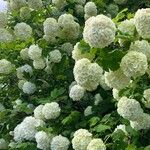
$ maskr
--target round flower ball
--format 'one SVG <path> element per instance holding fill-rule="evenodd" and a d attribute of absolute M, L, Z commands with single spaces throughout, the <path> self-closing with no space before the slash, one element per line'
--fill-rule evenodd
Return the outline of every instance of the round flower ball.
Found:
<path fill-rule="evenodd" d="M 88 116 L 92 114 L 93 113 L 92 110 L 92 106 L 88 106 L 84 111 L 84 116 Z"/>
<path fill-rule="evenodd" d="M 0 39 L 0 43 L 3 42 L 3 43 L 7 43 L 13 41 L 13 35 L 8 31 L 4 28 L 0 28 L 0 36 L 1 34 Z"/>
<path fill-rule="evenodd" d="M 28 56 L 31 58 L 29 59 L 35 60 L 39 60 L 37 59 L 41 58 L 42 54 L 42 49 L 37 45 L 34 44 L 30 46 L 28 52 Z"/>
<path fill-rule="evenodd" d="M 114 41 L 115 37 L 116 29 L 115 25 L 112 21 L 111 19 L 106 16 L 102 15 L 98 15 L 95 17 L 90 17 L 85 23 L 85 25 L 83 33 L 83 37 L 85 41 L 86 42 L 92 47 L 99 48 L 103 48 L 109 45 Z"/>
<path fill-rule="evenodd" d="M 12 11 L 16 11 L 25 6 L 26 4 L 26 0 L 10 0 L 8 4 L 11 10 Z"/>
<path fill-rule="evenodd" d="M 61 50 L 66 53 L 67 53 L 69 57 L 72 53 L 73 49 L 73 45 L 71 43 L 67 42 L 68 43 L 64 43 L 61 47 Z"/>
<path fill-rule="evenodd" d="M 149 28 L 150 20 L 150 8 L 146 8 L 144 9 L 140 9 L 135 13 L 134 20 L 136 28 L 136 29 L 139 35 L 144 39 L 150 39 L 150 26 Z"/>
<path fill-rule="evenodd" d="M 44 114 L 43 116 L 42 110 L 44 106 L 45 105 L 41 105 L 37 106 L 34 110 L 34 116 L 36 119 L 40 119 L 43 120 L 44 118 Z"/>
<path fill-rule="evenodd" d="M 124 118 L 129 120 L 134 121 L 139 120 L 137 119 L 143 115 L 143 109 L 141 107 L 139 102 L 134 99 L 130 99 L 126 97 L 122 97 L 118 102 L 117 107 L 118 105 L 117 111 L 119 114 L 120 115 Z"/>
<path fill-rule="evenodd" d="M 20 55 L 23 60 L 28 60 L 29 59 L 28 52 L 28 50 L 30 49 L 27 48 L 23 49 L 20 51 Z"/>
<path fill-rule="evenodd" d="M 124 74 L 129 77 L 136 77 L 144 75 L 148 67 L 147 59 L 146 55 L 140 52 L 132 51 L 129 52 L 123 57 L 121 61 L 120 66 Z"/>
<path fill-rule="evenodd" d="M 89 15 L 90 16 L 96 16 L 97 14 L 97 8 L 94 2 L 87 2 L 85 6 L 84 5 L 84 10 L 85 14 Z"/>
<path fill-rule="evenodd" d="M 18 38 L 23 41 L 25 41 L 32 37 L 32 28 L 27 24 L 23 22 L 19 23 L 18 22 L 14 28 L 14 32 L 17 38 Z"/>
<path fill-rule="evenodd" d="M 23 86 L 26 81 L 27 80 L 19 80 L 18 85 L 19 89 L 21 89 L 22 91 Z"/>
<path fill-rule="evenodd" d="M 42 58 L 37 59 L 39 60 L 34 60 L 33 63 L 34 68 L 37 69 L 44 69 L 44 68 L 46 64 L 45 65 L 45 60 Z"/>
<path fill-rule="evenodd" d="M 57 119 L 55 118 L 59 117 L 61 110 L 58 103 L 54 102 L 50 102 L 52 103 L 46 103 L 42 109 L 42 114 L 44 115 L 45 119 Z"/>
<path fill-rule="evenodd" d="M 80 101 L 83 97 L 85 92 L 84 88 L 83 88 L 79 85 L 74 85 L 71 89 L 69 95 L 69 97 L 73 99 L 75 101 Z"/>
<path fill-rule="evenodd" d="M 35 84 L 30 82 L 26 81 L 23 85 L 22 89 L 24 93 L 29 94 L 29 95 L 34 93 L 36 91 L 36 87 Z"/>
<path fill-rule="evenodd" d="M 62 56 L 59 50 L 54 50 L 49 53 L 50 59 L 51 62 L 55 63 L 59 63 L 61 61 L 62 57 Z"/>
<path fill-rule="evenodd" d="M 92 139 L 92 135 L 88 130 L 84 129 L 81 129 L 77 130 L 74 134 L 74 138 L 72 140 L 72 145 L 74 150 L 87 150 L 88 145 L 91 141 Z"/>
<path fill-rule="evenodd" d="M 51 150 L 68 150 L 69 149 L 70 141 L 68 140 L 69 139 L 61 135 L 59 135 L 54 137 L 53 136 L 51 143 Z"/>
<path fill-rule="evenodd" d="M 103 139 L 100 139 L 96 138 L 98 139 L 93 139 L 89 144 L 87 147 L 87 150 L 106 150 L 106 146 L 102 140 Z"/>

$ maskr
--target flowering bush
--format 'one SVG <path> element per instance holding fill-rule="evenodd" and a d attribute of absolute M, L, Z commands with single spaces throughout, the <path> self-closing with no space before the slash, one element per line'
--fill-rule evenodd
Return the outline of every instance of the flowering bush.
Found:
<path fill-rule="evenodd" d="M 19 150 L 35 150 L 39 149 L 46 150 L 143 150 L 149 150 L 150 145 L 150 88 L 149 84 L 150 72 L 150 51 L 149 38 L 150 28 L 149 24 L 150 20 L 150 8 L 147 8 L 150 3 L 145 0 L 136 4 L 131 8 L 134 0 L 115 0 L 111 1 L 97 0 L 92 1 L 78 0 L 8 0 L 8 11 L 0 14 L 0 31 L 1 35 L 0 40 L 0 142 L 0 149 Z M 129 9 L 124 9 L 128 6 Z"/>

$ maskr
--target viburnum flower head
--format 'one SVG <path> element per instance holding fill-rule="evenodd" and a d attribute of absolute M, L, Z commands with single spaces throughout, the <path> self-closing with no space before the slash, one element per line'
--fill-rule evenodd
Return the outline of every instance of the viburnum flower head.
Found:
<path fill-rule="evenodd" d="M 140 104 L 137 100 L 133 99 L 130 99 L 126 97 L 122 97 L 118 102 L 117 107 L 118 105 L 117 111 L 119 114 L 120 115 L 124 118 L 129 120 L 134 121 L 139 120 L 137 119 L 143 115 L 143 110 L 140 105 Z"/>
<path fill-rule="evenodd" d="M 146 91 L 145 89 L 143 95 L 144 99 L 143 102 L 146 108 L 150 108 L 150 89 L 146 89 Z"/>
<path fill-rule="evenodd" d="M 22 89 L 24 93 L 29 94 L 29 95 L 34 93 L 36 91 L 36 87 L 35 84 L 30 82 L 26 81 L 23 85 Z"/>
<path fill-rule="evenodd" d="M 74 71 L 74 76 L 77 83 L 79 85 L 85 89 L 89 91 L 92 91 L 96 89 L 100 82 L 100 76 L 102 76 L 103 71 L 101 67 L 96 63 L 91 63 L 88 59 L 84 58 L 80 60 L 78 60 L 75 64 L 74 69 L 73 73 Z"/>
<path fill-rule="evenodd" d="M 42 110 L 44 106 L 45 105 L 41 105 L 37 106 L 34 110 L 34 116 L 36 119 L 40 119 L 43 120 L 44 118 L 44 114 L 43 116 Z"/>
<path fill-rule="evenodd" d="M 52 4 L 53 4 L 58 8 L 60 9 L 61 8 L 64 6 L 65 6 L 66 2 L 66 0 L 52 0 Z"/>
<path fill-rule="evenodd" d="M 57 119 L 55 118 L 59 117 L 61 110 L 58 103 L 54 102 L 50 102 L 52 103 L 46 103 L 42 109 L 42 114 L 43 114 L 45 119 Z"/>
<path fill-rule="evenodd" d="M 59 135 L 54 137 L 53 136 L 51 143 L 51 150 L 68 150 L 70 143 L 70 141 L 68 140 L 69 139 L 61 135 Z"/>
<path fill-rule="evenodd" d="M 33 61 L 33 65 L 35 69 L 44 69 L 44 68 L 46 64 L 45 65 L 45 60 L 43 58 L 39 58 L 39 59 Z"/>
<path fill-rule="evenodd" d="M 69 97 L 73 99 L 75 101 L 79 101 L 83 98 L 85 91 L 85 89 L 79 85 L 74 85 L 71 89 L 69 95 Z"/>
<path fill-rule="evenodd" d="M 96 16 L 97 14 L 97 8 L 94 2 L 87 2 L 85 6 L 84 5 L 84 10 L 85 14 L 89 15 L 90 16 Z"/>
<path fill-rule="evenodd" d="M 150 8 L 143 8 L 145 9 L 140 9 L 135 13 L 134 20 L 136 28 L 137 31 L 140 36 L 144 39 L 150 39 L 150 26 L 149 28 L 150 20 Z"/>
<path fill-rule="evenodd" d="M 88 116 L 92 114 L 93 113 L 92 110 L 92 106 L 90 106 L 86 107 L 86 109 L 84 111 L 84 116 Z"/>
<path fill-rule="evenodd" d="M 25 41 L 30 38 L 31 38 L 32 34 L 32 28 L 27 24 L 23 22 L 19 23 L 18 22 L 14 28 L 14 32 L 17 38 L 18 38 L 23 41 Z"/>
<path fill-rule="evenodd" d="M 84 31 L 83 32 L 83 37 L 85 41 L 86 42 L 92 47 L 99 48 L 103 48 L 109 45 L 114 41 L 115 37 L 116 29 L 115 25 L 111 19 L 106 16 L 102 15 L 98 15 L 95 17 L 90 17 L 85 23 Z"/>
<path fill-rule="evenodd" d="M 12 34 L 8 33 L 10 32 L 8 31 L 4 28 L 0 28 L 0 36 L 1 34 L 0 39 L 0 44 L 2 42 L 7 43 L 12 41 L 13 39 L 13 38 Z"/>
<path fill-rule="evenodd" d="M 123 124 L 118 125 L 115 129 L 114 132 L 117 132 L 118 130 L 122 130 L 127 136 L 128 132 L 126 130 L 126 126 Z"/>
<path fill-rule="evenodd" d="M 49 53 L 50 59 L 51 62 L 55 63 L 59 63 L 61 61 L 62 57 L 62 56 L 59 50 L 55 49 L 57 50 L 54 50 Z"/>
<path fill-rule="evenodd" d="M 18 10 L 26 5 L 26 0 L 10 0 L 9 3 L 10 9 L 13 11 Z"/>
<path fill-rule="evenodd" d="M 87 147 L 87 150 L 106 150 L 106 146 L 102 140 L 103 139 L 96 138 L 98 139 L 93 139 L 89 144 Z"/>
<path fill-rule="evenodd" d="M 147 59 L 146 55 L 140 52 L 132 51 L 129 52 L 122 58 L 120 66 L 124 74 L 129 77 L 138 77 L 144 75 L 148 67 Z"/>
<path fill-rule="evenodd" d="M 20 51 L 20 55 L 23 60 L 28 60 L 29 59 L 28 52 L 28 50 L 30 49 L 27 48 L 23 49 Z"/>
<path fill-rule="evenodd" d="M 34 44 L 30 46 L 28 52 L 29 57 L 33 60 L 39 60 L 37 59 L 41 58 L 42 54 L 42 49 L 37 45 Z"/>
<path fill-rule="evenodd" d="M 64 43 L 61 47 L 61 49 L 64 53 L 65 52 L 70 56 L 73 50 L 73 45 L 71 43 L 67 42 L 68 43 Z"/>
<path fill-rule="evenodd" d="M 89 143 L 90 143 L 92 139 L 92 135 L 88 130 L 84 129 L 80 129 L 76 131 L 75 130 L 74 137 L 72 140 L 72 145 L 74 150 L 87 150 L 87 147 Z"/>
<path fill-rule="evenodd" d="M 7 150 L 8 148 L 8 144 L 5 139 L 1 138 L 0 141 L 0 148 L 1 150 L 5 150 L 6 149 Z"/>

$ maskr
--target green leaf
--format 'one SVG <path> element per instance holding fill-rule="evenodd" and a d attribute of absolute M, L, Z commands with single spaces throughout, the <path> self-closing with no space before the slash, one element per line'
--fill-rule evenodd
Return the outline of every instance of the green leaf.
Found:
<path fill-rule="evenodd" d="M 92 117 L 89 121 L 90 127 L 95 126 L 100 120 L 100 118 L 98 117 Z"/>
<path fill-rule="evenodd" d="M 51 90 L 51 98 L 54 99 L 55 99 L 62 95 L 65 91 L 65 89 L 63 88 L 58 88 L 60 89 L 55 88 L 52 92 Z"/>
<path fill-rule="evenodd" d="M 132 144 L 131 145 L 127 145 L 129 146 L 124 150 L 137 150 L 136 146 Z"/>
<path fill-rule="evenodd" d="M 81 40 L 78 46 L 81 51 L 84 52 L 90 52 L 91 47 L 88 45 L 90 44 L 88 44 L 83 40 Z"/>
<path fill-rule="evenodd" d="M 93 132 L 94 131 L 99 133 L 107 131 L 105 130 L 110 130 L 111 128 L 111 127 L 107 125 L 100 124 L 93 128 Z"/>

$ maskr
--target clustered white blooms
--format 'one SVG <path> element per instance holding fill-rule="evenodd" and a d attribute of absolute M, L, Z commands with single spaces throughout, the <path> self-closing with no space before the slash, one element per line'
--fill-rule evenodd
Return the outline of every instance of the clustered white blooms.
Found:
<path fill-rule="evenodd" d="M 86 107 L 86 109 L 84 111 L 84 116 L 88 116 L 92 114 L 93 113 L 92 110 L 92 106 L 90 106 Z"/>
<path fill-rule="evenodd" d="M 116 29 L 115 25 L 112 21 L 111 19 L 106 16 L 102 15 L 98 15 L 95 17 L 90 17 L 85 23 L 85 25 L 83 33 L 83 37 L 85 41 L 86 42 L 92 47 L 99 48 L 103 48 L 109 45 L 114 41 L 115 37 Z"/>
<path fill-rule="evenodd" d="M 86 150 L 88 145 L 91 141 L 92 139 L 92 135 L 88 130 L 84 129 L 80 129 L 76 131 L 75 130 L 74 137 L 72 140 L 72 145 L 74 150 Z"/>
<path fill-rule="evenodd" d="M 74 70 L 73 69 L 75 79 L 78 85 L 82 86 L 85 89 L 89 91 L 92 91 L 96 89 L 99 84 L 100 80 L 100 78 L 102 75 L 103 71 L 101 67 L 96 63 L 91 63 L 88 59 L 84 58 L 80 60 L 79 60 L 75 63 Z"/>
<path fill-rule="evenodd" d="M 52 134 L 48 135 L 47 133 L 43 131 L 40 131 L 35 134 L 35 139 L 37 143 L 37 148 L 44 150 L 46 150 L 50 148 L 50 143 L 52 139 Z"/>
<path fill-rule="evenodd" d="M 69 139 L 61 135 L 59 135 L 54 137 L 53 136 L 51 143 L 51 150 L 68 150 L 70 143 L 70 141 L 68 140 Z"/>
<path fill-rule="evenodd" d="M 109 87 L 114 88 L 119 90 L 124 88 L 128 86 L 130 82 L 130 78 L 123 74 L 123 73 L 119 68 L 117 71 L 113 71 L 105 72 L 104 77 L 105 75 L 105 82 Z"/>
<path fill-rule="evenodd" d="M 36 85 L 35 84 L 28 81 L 27 81 L 23 84 L 22 88 L 23 92 L 30 95 L 31 94 L 33 94 L 36 90 Z"/>
<path fill-rule="evenodd" d="M 73 50 L 73 45 L 71 43 L 67 42 L 68 43 L 64 43 L 61 47 L 61 49 L 62 51 L 67 53 L 68 55 L 69 56 L 70 56 Z"/>
<path fill-rule="evenodd" d="M 59 31 L 59 26 L 56 19 L 52 18 L 47 18 L 44 22 L 43 24 L 44 28 L 44 35 L 45 33 L 44 37 L 47 41 L 51 42 L 55 42 L 56 41 L 56 37 L 58 37 Z"/>
<path fill-rule="evenodd" d="M 94 98 L 95 102 L 94 100 L 94 105 L 98 105 L 99 103 L 103 101 L 103 99 L 100 94 L 101 93 L 99 93 L 95 95 Z"/>
<path fill-rule="evenodd" d="M 1 59 L 0 62 L 0 74 L 10 74 L 14 69 L 15 68 L 13 64 L 7 60 L 5 59 Z"/>
<path fill-rule="evenodd" d="M 82 5 L 78 4 L 76 5 L 75 6 L 76 14 L 79 16 L 83 16 L 84 14 L 84 7 Z"/>
<path fill-rule="evenodd" d="M 74 21 L 74 17 L 70 14 L 65 14 L 61 15 L 58 19 L 58 24 L 60 29 L 59 36 L 61 39 L 69 40 L 73 40 L 78 38 L 80 31 L 80 25 L 76 22 Z"/>
<path fill-rule="evenodd" d="M 42 0 L 28 0 L 28 6 L 31 8 L 36 10 L 37 9 L 41 9 L 39 8 L 43 7 L 43 5 Z"/>
<path fill-rule="evenodd" d="M 86 2 L 86 0 L 76 0 L 76 3 L 82 5 L 84 5 Z"/>
<path fill-rule="evenodd" d="M 136 28 L 137 31 L 140 36 L 144 39 L 150 39 L 150 29 L 149 27 L 150 19 L 149 15 L 150 17 L 150 8 L 146 8 L 144 9 L 140 9 L 135 13 L 134 20 Z"/>
<path fill-rule="evenodd" d="M 0 148 L 1 150 L 5 150 L 6 149 L 7 150 L 8 148 L 8 143 L 4 140 L 6 139 L 1 138 L 0 141 Z"/>
<path fill-rule="evenodd" d="M 87 2 L 84 7 L 85 16 L 84 16 L 86 20 L 91 17 L 94 16 L 98 15 L 97 14 L 97 7 L 94 2 Z"/>
<path fill-rule="evenodd" d="M 11 10 L 11 11 L 18 10 L 22 7 L 24 7 L 26 4 L 26 0 L 10 0 L 8 4 Z"/>
<path fill-rule="evenodd" d="M 28 50 L 30 49 L 27 48 L 23 49 L 20 51 L 20 55 L 23 60 L 28 60 L 29 59 L 28 52 Z"/>
<path fill-rule="evenodd" d="M 8 23 L 7 14 L 8 13 L 0 12 L 0 28 L 6 27 L 7 23 Z"/>
<path fill-rule="evenodd" d="M 111 87 L 110 87 L 106 84 L 105 71 L 104 73 L 100 78 L 100 85 L 105 91 L 106 89 L 106 91 L 111 89 Z"/>
<path fill-rule="evenodd" d="M 45 105 L 41 105 L 37 106 L 34 110 L 34 116 L 37 120 L 38 119 L 44 120 L 44 116 L 42 112 L 42 110 L 44 106 Z"/>
<path fill-rule="evenodd" d="M 0 36 L 1 34 L 0 38 L 0 42 L 6 42 L 4 43 L 8 42 L 11 42 L 13 40 L 13 36 L 10 32 L 3 28 L 0 28 Z"/>
<path fill-rule="evenodd" d="M 144 99 L 143 102 L 146 108 L 150 108 L 150 89 L 146 89 L 146 91 L 145 89 L 143 95 Z"/>
<path fill-rule="evenodd" d="M 34 68 L 37 69 L 43 69 L 44 68 L 46 64 L 45 65 L 45 60 L 42 58 L 37 59 L 39 60 L 34 60 L 33 63 Z"/>
<path fill-rule="evenodd" d="M 20 79 L 24 79 L 24 73 L 28 73 L 31 77 L 33 74 L 33 70 L 31 66 L 27 64 L 24 65 L 16 69 L 17 71 L 17 77 Z"/>
<path fill-rule="evenodd" d="M 69 93 L 69 97 L 73 99 L 75 101 L 79 101 L 83 98 L 85 91 L 85 89 L 79 85 L 74 85 L 71 89 Z"/>
<path fill-rule="evenodd" d="M 18 142 L 20 142 L 24 140 L 33 140 L 35 138 L 35 134 L 38 132 L 36 128 L 42 126 L 46 125 L 45 124 L 42 120 L 38 119 L 33 118 L 35 117 L 30 116 L 28 117 L 27 117 L 19 124 L 15 127 L 14 132 L 14 140 Z"/>
<path fill-rule="evenodd" d="M 133 51 L 141 52 L 146 55 L 148 62 L 150 59 L 150 43 L 149 45 L 148 41 L 144 40 L 140 40 L 142 41 L 138 40 L 136 41 L 131 43 L 130 48 L 130 49 L 128 50 Z"/>
<path fill-rule="evenodd" d="M 61 110 L 61 108 L 60 108 L 58 103 L 54 102 L 50 102 L 52 103 L 47 103 L 43 106 L 42 111 L 42 113 L 45 119 L 57 119 L 55 118 L 59 117 Z"/>
<path fill-rule="evenodd" d="M 117 100 L 118 101 L 121 97 L 119 95 L 119 90 L 118 90 L 114 88 L 113 88 L 112 92 L 113 96 L 113 98 Z"/>
<path fill-rule="evenodd" d="M 51 62 L 55 63 L 59 63 L 61 61 L 62 57 L 62 56 L 59 50 L 56 49 L 56 50 L 51 51 L 49 54 L 49 58 Z"/>
<path fill-rule="evenodd" d="M 18 38 L 23 41 L 28 40 L 30 37 L 31 39 L 32 33 L 32 28 L 27 24 L 23 22 L 19 23 L 18 22 L 14 28 L 14 32 L 17 38 Z"/>
<path fill-rule="evenodd" d="M 134 121 L 138 120 L 143 114 L 143 110 L 140 105 L 140 104 L 137 100 L 133 99 L 130 99 L 126 97 L 122 97 L 119 101 L 117 105 L 118 106 L 117 111 L 119 114 L 120 115 L 124 118 L 129 120 Z"/>
<path fill-rule="evenodd" d="M 109 4 L 107 8 L 107 11 L 111 17 L 112 18 L 116 16 L 119 10 L 119 9 L 118 5 L 114 4 Z"/>
<path fill-rule="evenodd" d="M 24 20 L 27 20 L 31 18 L 31 9 L 28 7 L 22 7 L 20 10 L 20 18 Z"/>
<path fill-rule="evenodd" d="M 106 150 L 106 146 L 103 141 L 99 138 L 95 139 L 92 139 L 88 146 L 87 145 L 87 150 Z"/>
<path fill-rule="evenodd" d="M 128 135 L 128 132 L 126 130 L 126 126 L 122 124 L 119 125 L 115 128 L 114 132 L 118 132 L 116 131 L 121 130 L 127 135 Z"/>
<path fill-rule="evenodd" d="M 54 4 L 58 9 L 59 7 L 59 9 L 63 7 L 67 4 L 66 1 L 67 0 L 52 0 L 52 4 Z"/>
<path fill-rule="evenodd" d="M 130 51 L 122 58 L 120 66 L 124 74 L 129 77 L 138 77 L 144 75 L 148 67 L 147 58 L 144 53 L 134 51 Z"/>

